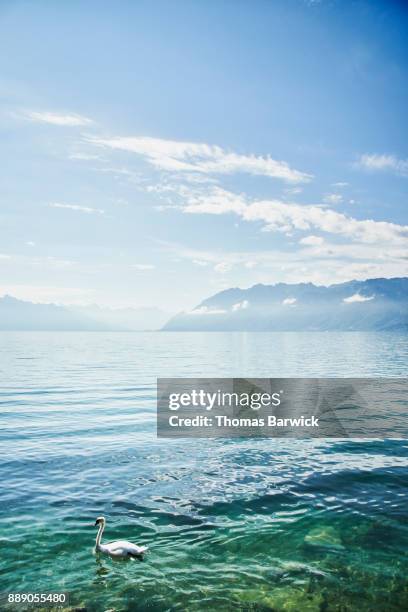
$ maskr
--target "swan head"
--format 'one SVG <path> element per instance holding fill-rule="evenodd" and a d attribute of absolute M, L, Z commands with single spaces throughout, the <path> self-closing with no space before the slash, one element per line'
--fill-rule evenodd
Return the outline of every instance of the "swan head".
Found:
<path fill-rule="evenodd" d="M 97 518 L 94 525 L 95 527 L 101 525 L 103 525 L 104 526 L 106 522 L 105 518 L 102 516 Z"/>

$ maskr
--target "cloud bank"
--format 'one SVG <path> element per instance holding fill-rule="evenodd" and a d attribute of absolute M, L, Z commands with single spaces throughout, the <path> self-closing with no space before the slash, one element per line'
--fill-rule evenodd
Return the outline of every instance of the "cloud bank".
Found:
<path fill-rule="evenodd" d="M 254 221 L 263 222 L 263 231 L 290 233 L 296 231 L 310 232 L 315 230 L 344 237 L 365 243 L 372 243 L 379 242 L 405 244 L 408 238 L 408 227 L 389 222 L 368 219 L 364 220 L 359 220 L 334 210 L 316 205 L 303 205 L 285 202 L 277 199 L 252 201 L 241 195 L 234 194 L 219 187 L 214 187 L 204 192 L 183 192 L 185 199 L 184 212 L 192 214 L 217 214 L 234 213 L 246 221 Z M 316 244 L 320 241 L 315 236 L 311 242 L 310 238 L 302 244 Z"/>

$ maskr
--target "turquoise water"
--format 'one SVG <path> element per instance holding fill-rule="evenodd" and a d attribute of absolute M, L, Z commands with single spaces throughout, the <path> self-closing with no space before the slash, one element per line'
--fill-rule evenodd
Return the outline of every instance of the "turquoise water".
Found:
<path fill-rule="evenodd" d="M 193 610 L 388 611 L 408 609 L 408 499 L 408 443 L 404 441 L 278 440 L 157 440 L 155 436 L 156 376 L 292 376 L 406 376 L 408 368 L 408 336 L 389 333 L 229 333 L 7 333 L 0 334 L 1 415 L 0 452 L 0 591 L 70 591 L 72 605 L 92 610 Z M 117 561 L 93 555 L 95 517 L 102 514 L 107 518 L 106 539 L 128 539 L 151 547 L 144 561 Z"/>

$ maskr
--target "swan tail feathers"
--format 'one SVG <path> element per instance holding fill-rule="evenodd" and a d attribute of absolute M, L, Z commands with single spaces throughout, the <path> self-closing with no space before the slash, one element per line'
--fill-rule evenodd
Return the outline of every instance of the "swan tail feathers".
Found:
<path fill-rule="evenodd" d="M 140 556 L 144 554 L 148 551 L 148 546 L 139 546 L 138 545 L 137 550 L 131 551 L 129 554 L 132 556 Z"/>

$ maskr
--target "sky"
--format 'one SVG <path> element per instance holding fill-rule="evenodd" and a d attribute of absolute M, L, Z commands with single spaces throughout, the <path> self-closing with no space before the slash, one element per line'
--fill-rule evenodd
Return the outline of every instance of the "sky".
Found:
<path fill-rule="evenodd" d="M 36 302 L 67 304 L 97 304 L 114 308 L 155 306 L 170 312 L 191 309 L 202 300 L 228 287 L 249 287 L 257 283 L 304 282 L 326 285 L 355 279 L 408 276 L 408 221 L 407 216 L 408 149 L 406 110 L 408 106 L 408 3 L 395 1 L 281 0 L 66 1 L 0 0 L 0 293 Z"/>

